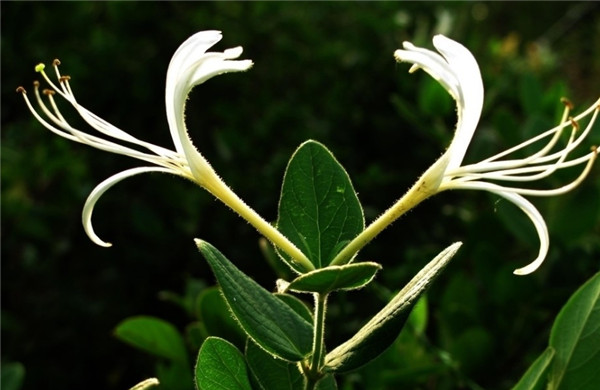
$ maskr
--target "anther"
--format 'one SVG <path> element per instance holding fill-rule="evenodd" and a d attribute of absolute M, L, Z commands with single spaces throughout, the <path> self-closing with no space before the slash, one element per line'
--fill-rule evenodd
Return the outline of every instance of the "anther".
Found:
<path fill-rule="evenodd" d="M 16 92 L 19 93 L 26 94 L 26 91 L 24 87 L 20 86 L 18 88 L 17 86 Z"/>
<path fill-rule="evenodd" d="M 571 110 L 575 107 L 574 106 L 571 101 L 564 97 L 561 97 L 560 101 L 570 110 Z"/>
<path fill-rule="evenodd" d="M 37 88 L 35 89 L 39 88 L 40 84 L 39 81 L 35 80 L 33 83 L 34 88 Z"/>
<path fill-rule="evenodd" d="M 50 89 L 45 89 L 41 92 L 45 95 L 53 95 L 57 93 L 54 90 Z"/>
<path fill-rule="evenodd" d="M 67 75 L 64 75 L 60 77 L 59 82 L 62 83 L 71 79 L 71 77 Z"/>
<path fill-rule="evenodd" d="M 41 63 L 40 63 L 35 66 L 35 71 L 38 72 L 42 72 L 44 70 L 45 66 L 45 64 Z"/>
<path fill-rule="evenodd" d="M 572 117 L 570 117 L 568 118 L 571 123 L 571 124 L 575 129 L 575 130 L 579 131 L 579 125 L 577 121 L 574 121 L 576 120 Z"/>
<path fill-rule="evenodd" d="M 61 64 L 61 61 L 58 59 L 54 59 L 52 64 L 54 65 L 52 66 L 57 66 Z"/>

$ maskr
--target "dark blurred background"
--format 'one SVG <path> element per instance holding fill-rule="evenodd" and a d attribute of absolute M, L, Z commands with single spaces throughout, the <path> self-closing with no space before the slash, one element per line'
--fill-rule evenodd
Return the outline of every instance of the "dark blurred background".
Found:
<path fill-rule="evenodd" d="M 440 32 L 465 44 L 479 61 L 487 93 L 482 119 L 465 161 L 474 163 L 553 126 L 562 112 L 560 96 L 568 96 L 580 111 L 597 99 L 600 91 L 600 6 L 593 2 L 314 3 L 76 2 L 2 2 L 2 364 L 20 363 L 25 370 L 23 389 L 125 389 L 154 373 L 154 359 L 118 341 L 111 333 L 122 318 L 143 313 L 164 318 L 183 328 L 189 320 L 183 310 L 159 297 L 160 290 L 182 294 L 190 280 L 212 285 L 215 281 L 191 240 L 196 237 L 209 241 L 267 288 L 273 287 L 275 275 L 262 259 L 255 230 L 194 184 L 166 175 L 141 175 L 116 186 L 98 202 L 93 223 L 99 236 L 115 245 L 108 250 L 94 245 L 82 231 L 80 212 L 88 193 L 111 174 L 142 163 L 69 142 L 48 132 L 33 118 L 15 89 L 19 84 L 31 90 L 35 64 L 59 58 L 80 103 L 103 118 L 143 140 L 172 148 L 164 111 L 164 81 L 171 55 L 186 38 L 199 30 L 218 29 L 225 35 L 215 50 L 244 46 L 244 57 L 256 62 L 251 71 L 214 78 L 192 92 L 185 117 L 195 144 L 232 188 L 267 219 L 275 220 L 279 190 L 287 160 L 298 144 L 310 138 L 326 144 L 348 171 L 370 222 L 396 200 L 448 146 L 455 120 L 454 102 L 424 71 L 409 75 L 407 64 L 396 64 L 391 54 L 406 40 L 431 49 L 431 36 Z M 389 228 L 360 254 L 360 258 L 383 263 L 376 288 L 333 296 L 328 318 L 329 348 L 346 339 L 385 302 L 385 291 L 398 290 L 434 255 L 453 241 L 464 240 L 463 248 L 429 293 L 430 316 L 425 349 L 442 368 L 424 378 L 402 382 L 405 389 L 477 388 L 500 389 L 511 387 L 545 346 L 553 319 L 570 295 L 600 267 L 600 170 L 597 165 L 584 185 L 562 197 L 532 200 L 549 223 L 551 250 L 542 268 L 531 276 L 514 277 L 511 270 L 526 265 L 537 255 L 538 239 L 528 219 L 511 204 L 482 192 L 447 192 L 430 199 Z M 396 347 L 397 357 L 391 356 L 339 382 L 342 389 L 395 388 L 381 378 L 392 377 L 413 358 Z M 557 186 L 578 174 L 572 170 L 539 185 Z M 600 144 L 600 132 L 594 131 L 587 145 Z"/>

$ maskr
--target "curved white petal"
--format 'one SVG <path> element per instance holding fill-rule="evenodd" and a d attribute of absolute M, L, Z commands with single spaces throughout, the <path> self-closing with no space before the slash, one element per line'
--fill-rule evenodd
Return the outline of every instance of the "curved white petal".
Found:
<path fill-rule="evenodd" d="M 543 262 L 548 252 L 550 239 L 546 223 L 542 216 L 532 203 L 517 193 L 504 191 L 502 187 L 492 183 L 480 182 L 473 181 L 464 183 L 452 183 L 444 189 L 463 189 L 482 190 L 494 193 L 506 199 L 514 204 L 522 210 L 529 218 L 532 222 L 538 234 L 540 241 L 540 247 L 537 258 L 526 266 L 515 270 L 513 274 L 520 275 L 525 275 L 534 272 Z"/>
<path fill-rule="evenodd" d="M 421 68 L 439 82 L 456 101 L 458 118 L 454 137 L 448 149 L 450 156 L 447 169 L 455 169 L 460 166 L 478 123 L 483 105 L 484 90 L 480 71 L 476 60 L 469 50 L 459 43 L 441 35 L 436 35 L 433 39 L 433 43 L 440 54 L 430 50 L 416 47 L 408 42 L 403 43 L 404 50 L 397 50 L 394 55 L 398 61 L 409 62 L 414 64 L 410 71 Z"/>
<path fill-rule="evenodd" d="M 447 63 L 441 55 L 432 51 L 417 47 L 405 41 L 404 46 L 405 50 L 396 50 L 394 56 L 397 61 L 413 63 L 413 67 L 410 68 L 409 72 L 413 72 L 420 68 L 426 72 L 442 85 L 454 99 L 458 101 L 461 97 L 459 91 L 459 85 L 458 80 L 453 73 Z"/>
<path fill-rule="evenodd" d="M 159 167 L 139 167 L 126 170 L 112 176 L 97 185 L 87 198 L 82 213 L 82 221 L 84 229 L 89 238 L 95 243 L 100 246 L 109 247 L 113 244 L 104 241 L 99 238 L 94 231 L 91 220 L 94 207 L 96 203 L 103 194 L 114 185 L 127 178 L 141 173 L 152 172 L 161 172 L 175 174 L 181 176 L 179 172 L 170 169 Z"/>
<path fill-rule="evenodd" d="M 456 132 L 449 148 L 451 154 L 448 169 L 453 169 L 458 167 L 461 163 L 477 126 L 482 111 L 484 95 L 483 82 L 477 61 L 469 50 L 461 44 L 442 35 L 436 35 L 433 39 L 434 47 L 444 56 L 458 81 L 460 86 L 459 90 L 462 96 L 458 103 L 463 102 L 463 106 L 458 105 L 458 120 Z"/>
<path fill-rule="evenodd" d="M 220 31 L 203 31 L 193 35 L 184 42 L 173 55 L 167 73 L 165 98 L 167 119 L 176 150 L 185 155 L 195 176 L 206 170 L 209 166 L 206 161 L 195 148 L 187 132 L 184 121 L 185 102 L 189 93 L 193 87 L 216 75 L 229 72 L 246 70 L 252 66 L 252 62 L 248 60 L 240 61 L 231 61 L 242 53 L 242 48 L 230 49 L 220 53 L 207 53 L 206 51 L 222 38 Z"/>

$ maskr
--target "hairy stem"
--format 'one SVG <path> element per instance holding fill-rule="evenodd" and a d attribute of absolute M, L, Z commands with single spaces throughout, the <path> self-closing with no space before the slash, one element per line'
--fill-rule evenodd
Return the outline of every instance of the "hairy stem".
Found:
<path fill-rule="evenodd" d="M 341 251 L 336 256 L 329 265 L 340 265 L 348 263 L 356 253 L 372 240 L 387 227 L 406 212 L 416 206 L 424 200 L 439 191 L 440 186 L 445 168 L 448 162 L 449 154 L 445 153 L 435 162 L 403 196 L 356 237 Z"/>
<path fill-rule="evenodd" d="M 292 260 L 296 262 L 307 271 L 315 270 L 314 266 L 302 251 L 272 225 L 265 220 L 234 193 L 219 177 L 209 182 L 205 183 L 205 188 L 211 193 L 247 221 L 263 235 L 275 245 L 290 256 Z"/>
<path fill-rule="evenodd" d="M 328 294 L 323 294 L 315 293 L 315 305 L 314 322 L 313 345 L 312 354 L 309 367 L 309 375 L 314 378 L 318 378 L 321 375 L 320 371 L 324 361 L 325 351 L 324 342 L 325 317 Z"/>

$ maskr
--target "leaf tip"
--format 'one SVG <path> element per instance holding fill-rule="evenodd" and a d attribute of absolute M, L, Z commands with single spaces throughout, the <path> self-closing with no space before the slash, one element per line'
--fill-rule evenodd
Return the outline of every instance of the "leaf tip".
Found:
<path fill-rule="evenodd" d="M 206 244 L 206 242 L 200 239 L 195 238 L 194 241 L 194 242 L 199 250 L 202 250 L 203 248 Z"/>

